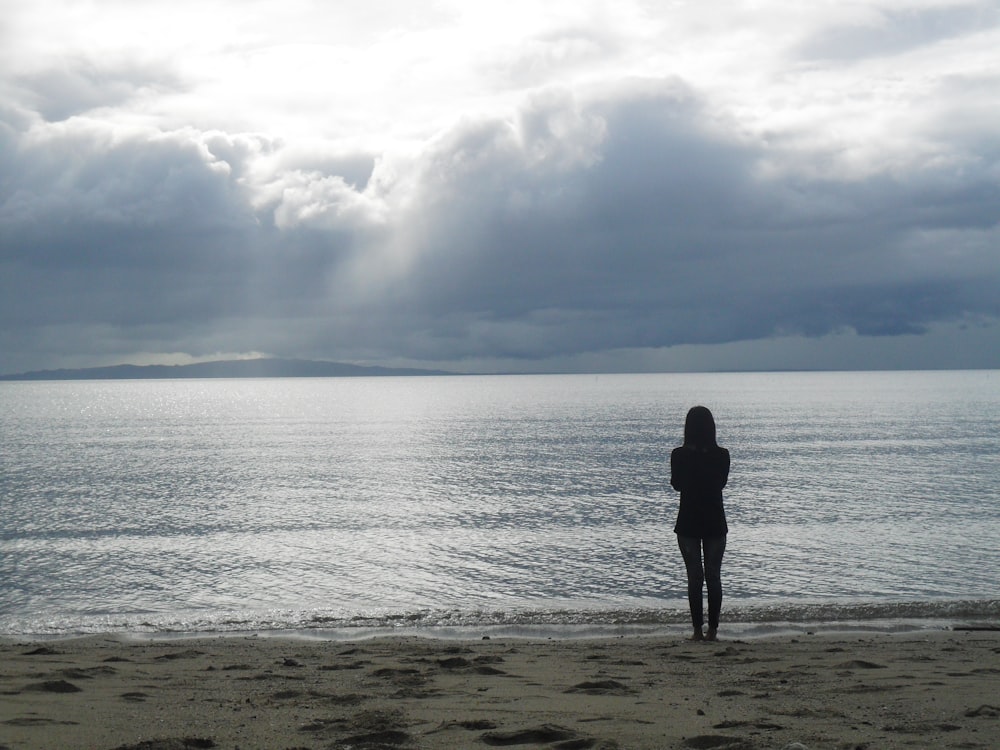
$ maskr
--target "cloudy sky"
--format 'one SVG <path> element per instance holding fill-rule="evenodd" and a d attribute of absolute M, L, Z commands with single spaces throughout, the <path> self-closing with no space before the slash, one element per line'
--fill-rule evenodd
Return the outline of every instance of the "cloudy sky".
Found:
<path fill-rule="evenodd" d="M 649 0 L 508 0 L 488 4 L 471 0 L 0 0 L 0 371 L 266 355 L 478 371 L 1000 367 L 1000 5 L 994 0 Z"/>

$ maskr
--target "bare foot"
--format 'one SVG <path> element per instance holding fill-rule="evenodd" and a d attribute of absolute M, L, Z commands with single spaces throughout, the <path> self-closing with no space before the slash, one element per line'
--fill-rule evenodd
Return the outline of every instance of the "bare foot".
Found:
<path fill-rule="evenodd" d="M 717 629 L 713 628 L 709 628 L 705 636 L 705 640 L 710 641 L 718 641 L 717 633 Z"/>

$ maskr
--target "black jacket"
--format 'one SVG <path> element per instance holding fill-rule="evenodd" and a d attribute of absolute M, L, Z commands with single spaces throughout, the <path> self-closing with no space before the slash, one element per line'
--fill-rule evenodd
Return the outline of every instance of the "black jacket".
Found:
<path fill-rule="evenodd" d="M 700 538 L 720 536 L 727 534 L 728 530 L 723 503 L 722 490 L 727 483 L 730 466 L 730 456 L 726 449 L 718 447 L 703 450 L 681 446 L 671 452 L 671 486 L 680 493 L 680 504 L 674 531 L 681 536 Z"/>

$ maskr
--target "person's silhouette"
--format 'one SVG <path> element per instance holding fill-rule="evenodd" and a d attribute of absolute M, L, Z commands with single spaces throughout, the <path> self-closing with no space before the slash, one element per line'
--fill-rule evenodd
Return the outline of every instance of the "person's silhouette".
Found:
<path fill-rule="evenodd" d="M 679 509 L 674 529 L 687 571 L 688 598 L 695 640 L 716 640 L 722 601 L 721 566 L 726 544 L 728 529 L 724 508 L 722 490 L 727 483 L 730 466 L 729 452 L 717 444 L 715 422 L 711 411 L 703 406 L 695 406 L 688 411 L 684 428 L 684 444 L 671 452 L 671 486 L 680 493 Z M 704 621 L 702 591 L 706 582 L 708 595 L 708 630 L 703 634 Z"/>

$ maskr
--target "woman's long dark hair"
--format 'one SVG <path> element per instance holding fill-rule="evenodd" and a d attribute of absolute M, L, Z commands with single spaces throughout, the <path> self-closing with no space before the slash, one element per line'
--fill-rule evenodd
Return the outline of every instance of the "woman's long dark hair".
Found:
<path fill-rule="evenodd" d="M 717 447 L 716 436 L 716 428 L 714 418 L 709 409 L 703 406 L 695 406 L 688 411 L 685 422 L 684 431 L 684 446 L 687 447 L 704 449 Z"/>

